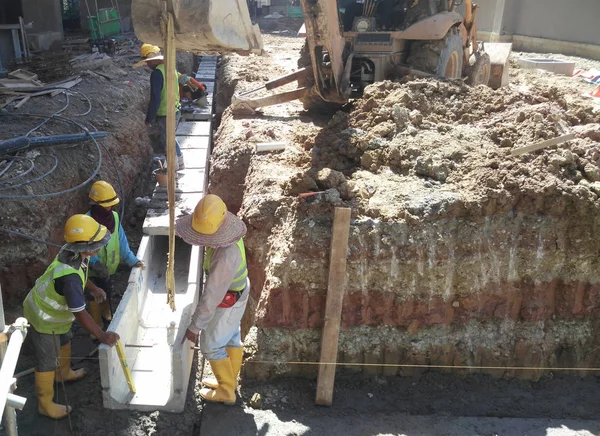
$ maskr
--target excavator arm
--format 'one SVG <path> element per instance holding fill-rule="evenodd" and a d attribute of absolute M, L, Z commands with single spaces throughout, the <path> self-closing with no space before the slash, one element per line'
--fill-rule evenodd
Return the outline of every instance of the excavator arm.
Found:
<path fill-rule="evenodd" d="M 314 78 L 314 87 L 313 92 L 318 93 L 323 100 L 336 103 L 346 103 L 350 95 L 349 72 L 346 68 L 346 64 L 349 54 L 345 53 L 345 40 L 341 30 L 338 6 L 336 0 L 301 0 L 306 29 L 307 41 L 307 47 L 310 55 Z"/>
<path fill-rule="evenodd" d="M 250 18 L 246 0 L 167 0 L 167 8 L 173 15 L 175 23 L 175 43 L 178 50 L 188 51 L 198 53 L 202 52 L 239 53 L 262 52 L 263 42 L 258 25 L 253 25 Z M 161 31 L 161 16 L 163 12 L 164 0 L 133 0 L 132 7 L 132 20 L 137 37 L 144 42 L 162 46 L 164 36 Z"/>

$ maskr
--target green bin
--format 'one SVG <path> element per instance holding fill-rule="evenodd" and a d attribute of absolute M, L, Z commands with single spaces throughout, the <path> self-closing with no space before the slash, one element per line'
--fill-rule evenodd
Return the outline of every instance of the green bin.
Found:
<path fill-rule="evenodd" d="M 294 18 L 302 18 L 303 16 L 303 12 L 301 7 L 297 6 L 288 6 L 287 9 L 287 17 Z"/>
<path fill-rule="evenodd" d="M 108 36 L 112 36 L 120 33 L 120 23 L 116 9 L 112 8 L 98 10 L 98 16 L 94 16 L 88 17 L 88 23 L 90 30 L 92 40 L 98 40 Z"/>

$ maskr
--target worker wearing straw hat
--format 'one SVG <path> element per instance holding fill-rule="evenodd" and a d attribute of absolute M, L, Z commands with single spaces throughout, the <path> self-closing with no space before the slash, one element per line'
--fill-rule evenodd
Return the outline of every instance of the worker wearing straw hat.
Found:
<path fill-rule="evenodd" d="M 227 211 L 226 205 L 217 195 L 208 194 L 198 203 L 192 215 L 185 216 L 178 219 L 176 225 L 177 234 L 189 244 L 206 247 L 203 268 L 206 275 L 206 282 L 201 298 L 183 339 L 182 344 L 186 339 L 196 344 L 200 330 L 200 348 L 204 357 L 209 360 L 215 379 L 206 379 L 201 382 L 208 387 L 201 390 L 200 394 L 205 400 L 230 405 L 235 404 L 236 399 L 237 377 L 242 366 L 243 352 L 240 329 L 240 323 L 246 307 L 250 285 L 248 275 L 243 237 L 246 232 L 246 226 L 239 218 Z"/>

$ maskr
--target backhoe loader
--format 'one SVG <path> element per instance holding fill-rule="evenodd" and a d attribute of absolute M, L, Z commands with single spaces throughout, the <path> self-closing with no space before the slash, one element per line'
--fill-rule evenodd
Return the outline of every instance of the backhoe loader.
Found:
<path fill-rule="evenodd" d="M 472 85 L 487 85 L 490 78 L 491 62 L 484 45 L 476 40 L 477 31 L 476 22 L 478 6 L 471 0 L 300 0 L 304 16 L 306 41 L 300 55 L 297 71 L 269 82 L 257 89 L 232 97 L 232 110 L 236 113 L 252 114 L 258 108 L 300 99 L 308 110 L 330 110 L 346 103 L 352 98 L 359 97 L 366 86 L 372 83 L 409 74 L 428 77 L 462 78 Z M 177 48 L 194 52 L 209 51 L 247 53 L 262 50 L 262 39 L 257 26 L 252 25 L 245 0 L 169 0 L 168 6 L 175 18 L 175 35 Z M 133 21 L 137 36 L 146 42 L 161 44 L 160 16 L 163 0 L 133 0 Z M 252 94 L 264 90 L 273 90 L 296 81 L 298 88 L 254 99 Z M 504 59 L 494 62 L 506 66 L 509 50 Z"/>
<path fill-rule="evenodd" d="M 476 19 L 478 6 L 469 0 L 363 0 L 301 0 L 305 23 L 306 43 L 302 50 L 298 65 L 299 71 L 267 83 L 262 88 L 232 97 L 232 108 L 235 113 L 250 113 L 259 108 L 299 98 L 308 110 L 329 110 L 347 103 L 350 98 L 360 96 L 365 87 L 372 83 L 408 74 L 443 77 L 454 79 L 463 78 L 471 85 L 487 85 L 490 77 L 491 63 L 483 45 L 476 40 Z M 270 90 L 294 81 L 298 82 L 298 89 L 261 98 L 251 98 L 254 92 L 264 89 Z M 464 8 L 464 16 L 457 11 Z"/>

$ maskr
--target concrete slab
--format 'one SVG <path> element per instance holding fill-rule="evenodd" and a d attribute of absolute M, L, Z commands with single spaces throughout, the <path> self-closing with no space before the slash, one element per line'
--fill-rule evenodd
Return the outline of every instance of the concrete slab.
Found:
<path fill-rule="evenodd" d="M 179 143 L 182 150 L 192 150 L 196 149 L 209 150 L 211 143 L 211 138 L 208 136 L 178 136 L 177 139 Z M 188 153 L 184 151 L 184 155 L 187 157 Z"/>
<path fill-rule="evenodd" d="M 183 412 L 193 356 L 189 343 L 180 344 L 196 306 L 202 281 L 202 250 L 198 247 L 191 247 L 180 240 L 176 240 L 175 264 L 176 310 L 172 311 L 166 303 L 165 269 L 167 264 L 168 238 L 163 236 L 144 236 L 137 255 L 145 261 L 147 268 L 143 271 L 138 268 L 133 269 L 129 279 L 128 287 L 115 313 L 109 329 L 118 333 L 124 346 L 127 360 L 136 390 L 134 395 L 129 390 L 115 349 L 104 345 L 100 347 L 100 365 L 104 407 L 112 409 L 131 409 L 145 411 L 163 410 L 170 412 Z M 132 345 L 146 345 L 150 348 L 131 347 Z"/>
<path fill-rule="evenodd" d="M 516 61 L 522 68 L 531 69 L 540 69 L 561 75 L 572 76 L 575 68 L 575 63 L 556 59 L 540 58 L 521 58 Z"/>
<path fill-rule="evenodd" d="M 147 235 L 168 235 L 169 231 L 169 213 L 166 201 L 164 202 L 164 208 L 156 208 L 148 209 L 146 217 L 143 226 L 143 232 Z M 180 199 L 176 201 L 175 217 L 185 214 L 191 214 L 203 195 L 203 191 L 198 193 L 182 195 Z"/>
<path fill-rule="evenodd" d="M 208 108 L 199 108 L 193 112 L 182 114 L 183 119 L 187 121 L 207 121 L 212 119 L 212 111 Z"/>
<path fill-rule="evenodd" d="M 199 169 L 194 169 L 186 167 L 186 169 L 179 172 L 176 181 L 176 192 L 185 194 L 196 193 L 203 193 L 206 179 L 206 175 L 204 171 Z M 162 192 L 167 193 L 167 187 L 156 186 L 155 195 Z M 187 160 L 190 154 L 186 152 L 186 166 L 187 164 Z"/>
<path fill-rule="evenodd" d="M 211 122 L 180 122 L 177 128 L 176 133 L 177 136 L 211 136 Z"/>
<path fill-rule="evenodd" d="M 186 169 L 200 169 L 204 170 L 207 166 L 207 161 L 208 151 L 207 147 L 202 149 L 184 149 L 185 163 Z"/>

